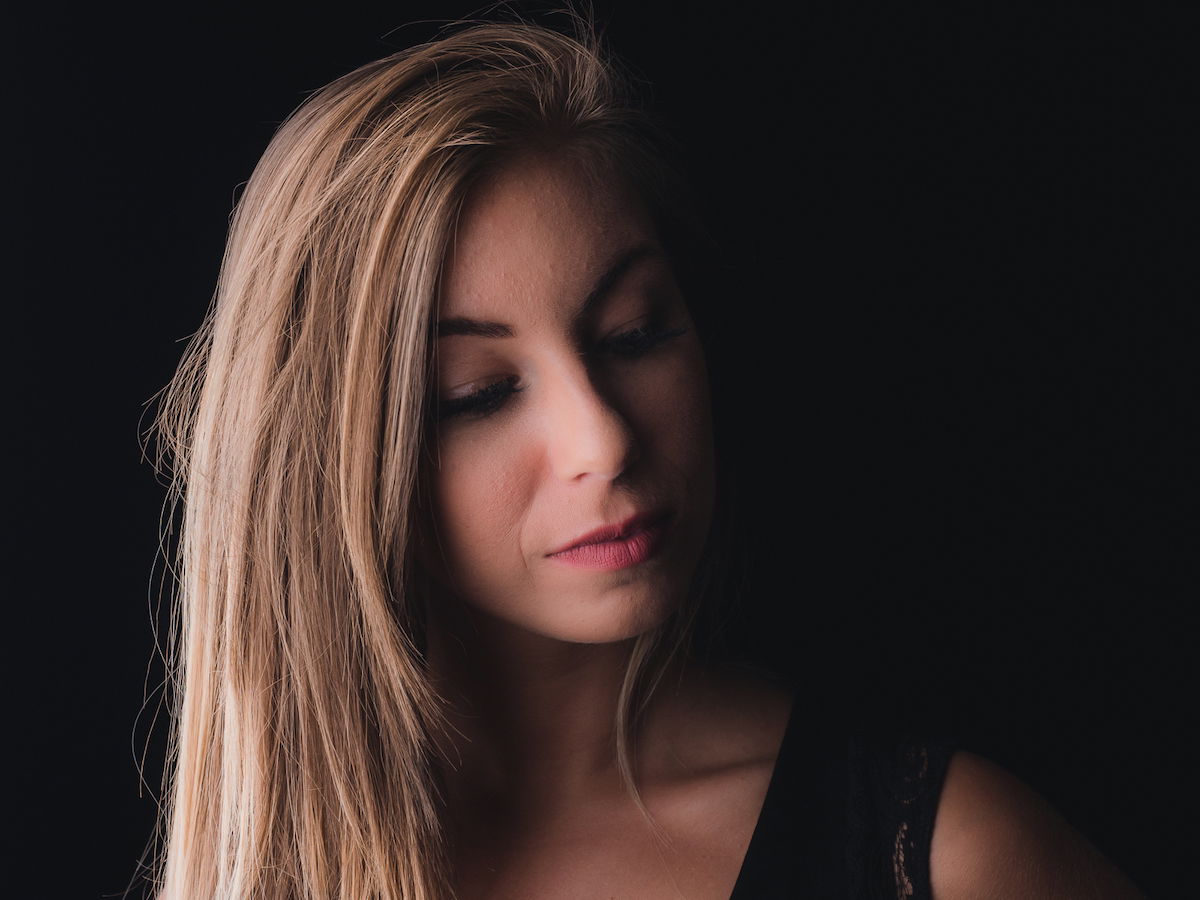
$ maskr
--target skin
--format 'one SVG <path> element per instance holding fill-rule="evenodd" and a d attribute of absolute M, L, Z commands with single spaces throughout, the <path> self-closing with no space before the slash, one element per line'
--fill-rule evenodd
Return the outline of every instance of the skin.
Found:
<path fill-rule="evenodd" d="M 958 752 L 952 758 L 939 802 L 930 854 L 931 884 L 935 900 L 998 900 L 1015 897 L 1043 900 L 1134 900 L 1145 896 L 1034 791 L 995 763 L 968 752 Z"/>
<path fill-rule="evenodd" d="M 488 415 L 445 416 L 438 424 L 438 464 L 431 481 L 438 547 L 425 562 L 444 591 L 431 612 L 430 660 L 442 693 L 453 701 L 446 794 L 461 897 L 728 896 L 764 798 L 790 703 L 786 693 L 734 676 L 679 669 L 658 695 L 639 740 L 638 773 L 645 803 L 672 843 L 662 847 L 617 774 L 612 731 L 619 688 L 634 638 L 662 622 L 683 598 L 706 538 L 714 499 L 710 405 L 701 346 L 653 227 L 640 205 L 616 177 L 587 179 L 569 159 L 530 155 L 494 173 L 469 197 L 446 268 L 438 319 L 501 323 L 507 336 L 451 335 L 439 338 L 437 392 L 445 409 L 461 397 L 509 378 L 519 390 Z M 547 555 L 585 533 L 643 510 L 667 510 L 673 518 L 661 551 L 644 563 L 611 572 L 572 568 Z M 680 332 L 633 356 L 613 351 L 613 338 L 642 327 L 657 335 Z M 580 317 L 581 303 L 607 279 L 610 288 Z M 614 280 L 614 262 L 628 261 Z"/>
<path fill-rule="evenodd" d="M 513 386 L 499 407 L 441 418 L 434 495 L 444 583 L 472 606 L 523 631 L 559 642 L 612 643 L 640 634 L 662 621 L 678 603 L 698 559 L 711 515 L 713 480 L 711 424 L 702 349 L 669 266 L 648 221 L 627 193 L 580 179 L 566 166 L 549 161 L 508 167 L 475 193 L 464 214 L 447 267 L 439 319 L 501 323 L 511 336 L 448 335 L 438 340 L 438 394 L 444 410 L 480 388 Z M 589 531 L 649 510 L 670 512 L 673 521 L 665 552 L 637 567 L 613 572 L 581 571 L 547 555 Z M 627 334 L 644 328 L 657 342 L 630 355 Z M 606 280 L 615 282 L 580 315 L 581 303 Z"/>
<path fill-rule="evenodd" d="M 430 477 L 435 539 L 422 545 L 423 565 L 441 589 L 429 612 L 429 665 L 450 705 L 450 732 L 442 737 L 446 809 L 456 889 L 461 898 L 728 898 L 758 818 L 793 701 L 785 691 L 737 672 L 678 665 L 654 697 L 638 739 L 636 769 L 643 800 L 664 841 L 634 804 L 616 769 L 613 732 L 619 686 L 635 637 L 663 622 L 684 596 L 712 518 L 712 441 L 703 353 L 653 226 L 636 199 L 616 176 L 585 177 L 569 157 L 543 153 L 518 157 L 477 185 L 467 203 L 446 267 L 438 321 L 470 320 L 502 325 L 439 337 L 436 390 L 443 410 L 461 410 L 463 398 L 490 390 L 488 406 L 439 419 L 436 466 Z M 992 897 L 1133 897 L 1105 863 L 1022 784 L 979 758 L 959 753 L 952 762 L 938 812 L 931 864 L 937 900 Z M 551 554 L 580 535 L 647 509 L 669 512 L 671 521 L 659 554 L 628 568 L 604 571 L 568 567 Z M 613 349 L 636 327 L 658 336 L 634 355 Z M 1111 881 L 1109 893 L 1087 891 Z"/>

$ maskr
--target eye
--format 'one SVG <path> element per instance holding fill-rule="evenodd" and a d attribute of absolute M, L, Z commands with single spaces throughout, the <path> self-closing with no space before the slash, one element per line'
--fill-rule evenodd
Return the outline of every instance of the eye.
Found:
<path fill-rule="evenodd" d="M 599 353 L 622 359 L 635 359 L 645 355 L 661 344 L 681 336 L 689 330 L 685 327 L 666 329 L 642 325 L 609 336 L 598 342 L 595 349 Z"/>
<path fill-rule="evenodd" d="M 505 405 L 511 396 L 521 391 L 514 376 L 495 381 L 465 396 L 436 400 L 436 420 L 440 422 L 454 417 L 475 418 L 484 418 L 496 412 Z"/>

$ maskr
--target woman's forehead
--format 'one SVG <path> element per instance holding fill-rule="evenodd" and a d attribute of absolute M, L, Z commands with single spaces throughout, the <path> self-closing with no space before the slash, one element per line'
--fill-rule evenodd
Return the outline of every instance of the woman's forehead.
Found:
<path fill-rule="evenodd" d="M 553 296 L 572 297 L 586 291 L 619 258 L 637 248 L 658 245 L 652 223 L 625 180 L 616 175 L 592 174 L 566 157 L 541 154 L 514 159 L 475 186 L 464 207 L 447 257 L 439 306 L 439 316 L 479 318 L 527 301 L 540 303 Z"/>

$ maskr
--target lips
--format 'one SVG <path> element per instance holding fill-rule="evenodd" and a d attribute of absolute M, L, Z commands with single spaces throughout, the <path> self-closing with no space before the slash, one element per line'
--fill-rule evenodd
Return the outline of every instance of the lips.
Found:
<path fill-rule="evenodd" d="M 657 550 L 665 533 L 669 515 L 661 512 L 640 513 L 616 525 L 604 526 L 576 538 L 546 556 L 565 564 L 587 568 L 610 569 L 624 568 L 645 561 Z"/>

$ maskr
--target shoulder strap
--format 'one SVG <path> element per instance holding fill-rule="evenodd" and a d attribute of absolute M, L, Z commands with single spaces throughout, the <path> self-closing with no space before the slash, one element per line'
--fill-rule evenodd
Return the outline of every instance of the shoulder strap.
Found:
<path fill-rule="evenodd" d="M 929 857 L 934 820 L 944 778 L 953 750 L 949 743 L 904 737 L 898 740 L 855 738 L 850 741 L 849 764 L 850 769 L 847 856 L 850 896 L 856 900 L 931 900 Z"/>

